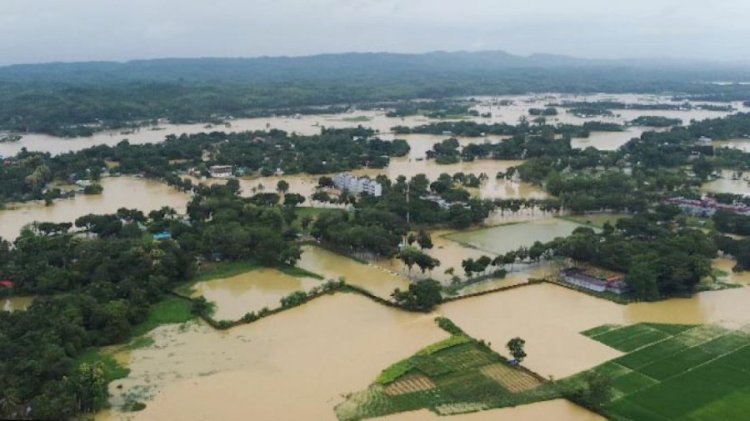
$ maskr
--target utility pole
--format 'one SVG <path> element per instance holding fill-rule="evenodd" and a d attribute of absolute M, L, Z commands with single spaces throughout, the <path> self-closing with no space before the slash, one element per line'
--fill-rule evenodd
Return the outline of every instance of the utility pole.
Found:
<path fill-rule="evenodd" d="M 407 180 L 406 195 L 407 213 L 406 217 L 407 223 L 407 227 L 410 227 L 410 185 L 408 181 Z"/>

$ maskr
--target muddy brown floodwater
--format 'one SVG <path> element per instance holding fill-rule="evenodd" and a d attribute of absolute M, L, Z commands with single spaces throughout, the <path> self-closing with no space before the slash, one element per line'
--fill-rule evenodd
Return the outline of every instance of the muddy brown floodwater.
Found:
<path fill-rule="evenodd" d="M 604 324 L 626 324 L 646 322 L 696 324 L 703 323 L 715 323 L 733 327 L 737 327 L 750 322 L 750 306 L 745 305 L 750 299 L 750 289 L 742 288 L 700 293 L 689 299 L 675 299 L 653 303 L 638 303 L 627 305 L 620 305 L 552 284 L 539 284 L 445 304 L 438 311 L 451 319 L 472 336 L 490 341 L 496 351 L 505 354 L 504 344 L 512 337 L 520 336 L 526 340 L 528 357 L 523 364 L 545 376 L 560 378 L 591 368 L 620 354 L 615 350 L 581 335 L 581 331 Z"/>
<path fill-rule="evenodd" d="M 722 193 L 730 193 L 748 196 L 750 195 L 750 174 L 746 173 L 738 173 L 728 170 L 723 170 L 721 173 L 721 178 L 710 181 L 702 186 L 702 190 L 707 192 Z"/>
<path fill-rule="evenodd" d="M 383 368 L 414 353 L 421 348 L 444 338 L 448 335 L 436 326 L 431 315 L 413 315 L 382 306 L 362 297 L 350 294 L 338 294 L 321 298 L 304 305 L 252 324 L 234 328 L 226 332 L 215 331 L 202 324 L 194 323 L 185 328 L 173 325 L 159 328 L 151 334 L 156 342 L 150 347 L 132 351 L 129 357 L 131 373 L 127 378 L 116 381 L 110 386 L 113 405 L 121 404 L 127 395 L 131 394 L 149 405 L 142 412 L 125 414 L 114 411 L 100 414 L 99 419 L 179 420 L 335 420 L 333 407 L 343 400 L 342 395 L 367 387 Z"/>
<path fill-rule="evenodd" d="M 104 189 L 101 195 L 86 195 L 80 194 L 71 199 L 55 200 L 52 206 L 46 206 L 42 203 L 38 202 L 9 205 L 8 209 L 0 210 L 0 237 L 7 239 L 15 239 L 25 225 L 36 221 L 41 222 L 73 222 L 79 217 L 89 214 L 103 214 L 114 213 L 121 207 L 138 209 L 146 213 L 164 206 L 169 206 L 176 209 L 178 213 L 183 213 L 190 195 L 178 191 L 161 182 L 140 178 L 122 177 L 102 178 L 101 183 Z"/>
<path fill-rule="evenodd" d="M 27 296 L 20 296 L 17 297 L 0 298 L 0 311 L 6 311 L 10 312 L 17 311 L 21 311 L 27 309 L 32 303 L 35 297 Z"/>
<path fill-rule="evenodd" d="M 312 278 L 291 276 L 274 269 L 256 269 L 231 277 L 200 282 L 193 286 L 193 297 L 202 296 L 215 305 L 213 316 L 218 320 L 237 320 L 249 312 L 257 312 L 265 307 L 269 309 L 280 307 L 280 299 L 296 291 L 308 291 L 314 287 L 322 285 L 323 281 Z"/>
<path fill-rule="evenodd" d="M 398 414 L 374 419 L 378 421 L 494 421 L 526 420 L 533 421 L 596 421 L 606 419 L 564 399 L 553 400 L 515 407 L 490 410 L 452 416 L 440 416 L 428 410 L 423 410 Z"/>
<path fill-rule="evenodd" d="M 403 290 L 408 289 L 409 282 L 405 277 L 392 273 L 381 267 L 371 264 L 362 263 L 341 255 L 316 246 L 304 246 L 302 255 L 297 266 L 330 279 L 337 280 L 342 276 L 348 283 L 359 286 L 378 296 L 388 299 L 393 291 L 397 288 Z"/>

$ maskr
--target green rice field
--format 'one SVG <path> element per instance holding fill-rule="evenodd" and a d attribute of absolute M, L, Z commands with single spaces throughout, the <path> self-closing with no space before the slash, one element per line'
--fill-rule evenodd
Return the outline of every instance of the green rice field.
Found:
<path fill-rule="evenodd" d="M 748 419 L 750 408 L 750 336 L 748 329 L 733 330 L 711 325 L 699 326 L 644 324 L 627 326 L 601 326 L 582 333 L 587 336 L 628 354 L 592 369 L 612 379 L 614 391 L 612 400 L 604 405 L 602 412 L 613 420 L 725 420 Z M 576 382 L 581 375 L 576 375 L 564 382 Z"/>

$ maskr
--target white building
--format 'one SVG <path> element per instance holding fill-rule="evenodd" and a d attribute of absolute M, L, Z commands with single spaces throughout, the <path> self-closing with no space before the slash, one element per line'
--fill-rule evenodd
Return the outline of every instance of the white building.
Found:
<path fill-rule="evenodd" d="M 231 178 L 233 174 L 232 173 L 232 165 L 214 165 L 209 168 L 209 172 L 212 178 Z"/>
<path fill-rule="evenodd" d="M 364 193 L 376 197 L 382 196 L 382 185 L 378 182 L 365 177 L 358 178 L 350 173 L 340 173 L 333 176 L 333 181 L 336 188 L 340 190 L 345 190 L 355 195 Z"/>

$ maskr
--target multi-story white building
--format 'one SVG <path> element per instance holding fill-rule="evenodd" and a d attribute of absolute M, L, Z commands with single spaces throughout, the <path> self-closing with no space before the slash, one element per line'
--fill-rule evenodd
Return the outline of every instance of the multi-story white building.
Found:
<path fill-rule="evenodd" d="M 340 173 L 333 176 L 333 181 L 336 188 L 343 191 L 344 190 L 356 195 L 364 193 L 376 197 L 382 196 L 382 185 L 378 182 L 365 177 L 358 178 L 350 173 Z"/>
<path fill-rule="evenodd" d="M 232 173 L 233 167 L 230 165 L 214 165 L 209 168 L 209 172 L 212 178 L 231 178 L 233 174 Z"/>

